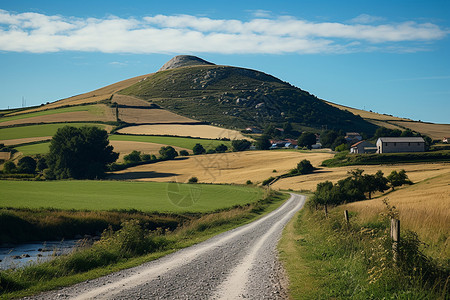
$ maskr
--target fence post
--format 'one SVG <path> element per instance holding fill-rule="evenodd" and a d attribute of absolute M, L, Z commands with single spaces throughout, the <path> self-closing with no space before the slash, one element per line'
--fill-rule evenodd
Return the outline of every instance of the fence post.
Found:
<path fill-rule="evenodd" d="M 325 216 L 327 219 L 328 215 L 327 205 L 325 202 L 324 207 Z"/>
<path fill-rule="evenodd" d="M 397 262 L 399 258 L 398 248 L 398 244 L 400 240 L 400 220 L 395 219 L 391 219 L 391 233 L 390 231 L 391 238 L 393 242 L 392 247 L 393 254 L 393 258 L 394 262 Z"/>
<path fill-rule="evenodd" d="M 348 210 L 344 210 L 344 216 L 347 226 L 349 223 L 349 221 Z"/>

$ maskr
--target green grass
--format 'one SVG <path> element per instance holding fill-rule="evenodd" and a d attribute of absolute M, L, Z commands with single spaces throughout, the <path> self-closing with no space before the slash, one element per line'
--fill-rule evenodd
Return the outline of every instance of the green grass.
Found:
<path fill-rule="evenodd" d="M 53 124 L 47 124 L 26 126 L 3 128 L 0 129 L 0 140 L 5 140 L 25 138 L 42 137 L 49 136 L 53 136 L 59 128 L 69 125 L 70 126 L 78 127 L 87 126 L 96 126 L 104 129 L 106 125 L 101 124 L 85 123 L 57 123 Z"/>
<path fill-rule="evenodd" d="M 104 111 L 97 106 L 95 105 L 84 105 L 82 106 L 76 106 L 54 109 L 46 110 L 37 112 L 20 114 L 11 116 L 1 117 L 0 119 L 0 123 L 10 121 L 29 118 L 34 117 L 49 115 L 57 114 L 61 113 L 72 112 L 86 111 L 92 113 L 90 114 L 98 115 L 102 115 Z"/>
<path fill-rule="evenodd" d="M 221 144 L 225 144 L 230 150 L 231 146 L 231 142 L 229 141 L 216 140 L 204 139 L 199 139 L 178 137 L 162 136 L 149 136 L 127 135 L 112 135 L 108 138 L 111 140 L 122 141 L 132 141 L 141 142 L 156 143 L 184 148 L 191 149 L 198 143 L 202 144 L 205 149 L 214 148 Z"/>
<path fill-rule="evenodd" d="M 91 181 L 0 181 L 0 207 L 31 208 L 46 208 L 86 210 L 136 209 L 149 212 L 153 211 L 164 212 L 208 212 L 236 205 L 244 205 L 255 201 L 261 198 L 262 192 L 259 188 L 238 186 L 221 185 L 164 183 L 150 182 Z"/>
<path fill-rule="evenodd" d="M 42 143 L 38 143 L 34 144 L 26 145 L 15 147 L 16 150 L 20 152 L 24 155 L 26 156 L 31 155 L 41 154 L 45 154 L 49 152 L 49 148 L 50 142 L 44 142 Z"/>

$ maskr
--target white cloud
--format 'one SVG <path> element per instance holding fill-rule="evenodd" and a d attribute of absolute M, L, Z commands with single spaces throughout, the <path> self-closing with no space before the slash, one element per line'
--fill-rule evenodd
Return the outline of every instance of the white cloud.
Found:
<path fill-rule="evenodd" d="M 350 20 L 350 22 L 355 23 L 363 24 L 367 24 L 377 22 L 386 20 L 384 19 L 386 18 L 376 16 L 372 16 L 367 14 L 362 14 Z"/>
<path fill-rule="evenodd" d="M 417 44 L 445 38 L 449 32 L 434 24 L 410 22 L 374 25 L 363 24 L 378 18 L 365 15 L 354 18 L 361 21 L 357 24 L 351 24 L 326 22 L 318 23 L 301 20 L 291 17 L 281 17 L 272 19 L 261 17 L 245 21 L 233 19 L 214 19 L 189 15 L 159 15 L 140 18 L 121 18 L 113 16 L 101 19 L 91 18 L 86 19 L 60 16 L 51 16 L 35 13 L 14 14 L 0 9 L 0 50 L 6 51 L 39 53 L 65 51 L 75 51 L 117 53 L 263 53 L 271 54 L 290 53 L 339 53 L 363 51 L 382 51 L 396 48 L 418 50 Z"/>

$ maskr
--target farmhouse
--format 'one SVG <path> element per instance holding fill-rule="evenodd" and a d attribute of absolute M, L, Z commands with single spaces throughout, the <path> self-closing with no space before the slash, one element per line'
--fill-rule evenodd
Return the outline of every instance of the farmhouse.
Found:
<path fill-rule="evenodd" d="M 365 153 L 372 153 L 376 152 L 377 149 L 374 144 L 370 143 L 366 141 L 359 141 L 351 146 L 350 151 L 350 153 L 358 154 Z"/>
<path fill-rule="evenodd" d="M 348 143 L 356 143 L 362 140 L 362 136 L 359 133 L 355 132 L 347 132 L 345 138 L 345 139 L 347 142 Z"/>
<path fill-rule="evenodd" d="M 450 139 L 450 137 L 444 137 L 442 141 L 444 143 L 448 143 Z"/>
<path fill-rule="evenodd" d="M 377 153 L 388 153 L 409 152 L 425 152 L 425 140 L 421 137 L 380 137 L 377 141 L 376 146 L 377 144 Z"/>

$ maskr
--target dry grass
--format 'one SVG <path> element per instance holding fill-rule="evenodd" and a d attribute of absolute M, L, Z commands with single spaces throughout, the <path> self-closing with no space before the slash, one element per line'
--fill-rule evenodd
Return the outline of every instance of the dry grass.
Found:
<path fill-rule="evenodd" d="M 447 172 L 438 176 L 427 179 L 411 186 L 406 186 L 393 192 L 386 196 L 382 196 L 377 199 L 353 203 L 347 205 L 344 207 L 350 211 L 358 212 L 358 219 L 365 221 L 375 220 L 385 208 L 381 200 L 387 197 L 391 205 L 395 205 L 399 211 L 402 228 L 406 228 L 418 232 L 419 238 L 432 246 L 427 250 L 432 256 L 447 259 L 450 257 L 450 172 L 447 168 Z"/>
<path fill-rule="evenodd" d="M 131 106 L 151 107 L 151 103 L 145 100 L 131 96 L 126 95 L 114 94 L 112 99 L 111 101 L 116 103 L 120 105 Z"/>
<path fill-rule="evenodd" d="M 450 124 L 436 124 L 417 122 L 409 122 L 395 121 L 390 122 L 404 127 L 410 128 L 411 130 L 419 132 L 425 134 L 429 136 L 433 139 L 437 139 L 441 140 L 445 137 L 447 137 L 450 133 Z"/>
<path fill-rule="evenodd" d="M 0 143 L 5 145 L 8 146 L 12 145 L 16 145 L 33 142 L 40 141 L 49 140 L 53 137 L 51 136 L 45 136 L 41 137 L 23 138 L 18 139 L 0 140 Z"/>
<path fill-rule="evenodd" d="M 248 179 L 255 183 L 259 183 L 271 176 L 280 175 L 287 172 L 294 167 L 303 159 L 309 159 L 314 166 L 318 165 L 325 159 L 331 158 L 332 154 L 326 153 L 302 153 L 294 151 L 246 151 L 244 152 L 238 152 L 192 156 L 183 160 L 176 160 L 168 161 L 147 165 L 143 165 L 116 172 L 113 178 L 118 179 L 135 179 L 145 181 L 154 181 L 165 182 L 170 181 L 187 182 L 190 177 L 194 176 L 198 177 L 199 182 L 214 183 L 228 183 L 245 184 Z M 275 174 L 273 170 L 277 171 Z"/>
<path fill-rule="evenodd" d="M 365 170 L 365 174 L 375 174 L 378 170 L 382 170 L 386 177 L 388 175 L 394 170 L 398 170 L 405 169 L 410 179 L 414 182 L 419 182 L 429 178 L 443 174 L 450 171 L 450 164 L 446 163 L 431 163 L 427 164 L 409 164 L 387 165 L 374 165 L 350 166 L 335 168 L 327 168 L 323 167 L 311 174 L 282 179 L 276 182 L 273 186 L 273 188 L 283 189 L 304 190 L 314 191 L 318 183 L 328 180 L 334 183 L 348 176 L 348 171 L 358 168 Z"/>
<path fill-rule="evenodd" d="M 128 154 L 134 150 L 140 151 L 146 154 L 153 154 L 159 157 L 159 152 L 160 148 L 166 145 L 155 143 L 139 142 L 129 141 L 110 141 L 110 144 L 114 147 L 114 151 L 119 153 L 119 161 L 123 161 L 123 157 Z M 192 154 L 192 150 L 184 148 L 178 147 L 174 147 L 178 152 L 181 150 L 186 150 Z"/>
<path fill-rule="evenodd" d="M 10 159 L 11 153 L 9 152 L 0 152 L 0 160 L 5 160 L 5 161 Z"/>
<path fill-rule="evenodd" d="M 25 112 L 30 112 L 39 111 L 47 109 L 60 107 L 70 105 L 76 105 L 90 103 L 94 103 L 100 101 L 109 99 L 111 96 L 119 91 L 136 83 L 151 75 L 152 74 L 146 74 L 148 75 L 143 75 L 132 78 L 115 83 L 90 92 L 74 96 L 51 103 L 38 108 L 27 110 Z M 10 115 L 16 115 L 24 112 L 17 112 Z"/>
<path fill-rule="evenodd" d="M 238 131 L 207 125 L 181 125 L 169 124 L 167 125 L 143 125 L 127 127 L 119 130 L 119 133 L 129 134 L 158 135 L 186 136 L 196 137 L 209 139 L 213 139 L 228 138 L 232 140 L 237 139 L 248 139 L 239 132 Z"/>
<path fill-rule="evenodd" d="M 109 121 L 114 121 L 116 120 L 111 108 L 103 104 L 95 105 L 95 114 L 90 111 L 85 111 L 65 112 L 33 117 L 26 118 L 10 121 L 0 123 L 3 126 L 15 125 L 20 124 L 29 124 L 48 123 L 71 122 L 98 121 L 106 122 Z"/>
<path fill-rule="evenodd" d="M 123 121 L 129 123 L 141 124 L 162 123 L 182 123 L 191 122 L 193 123 L 198 121 L 185 117 L 176 114 L 166 110 L 161 109 L 129 108 L 119 108 L 119 118 Z"/>

